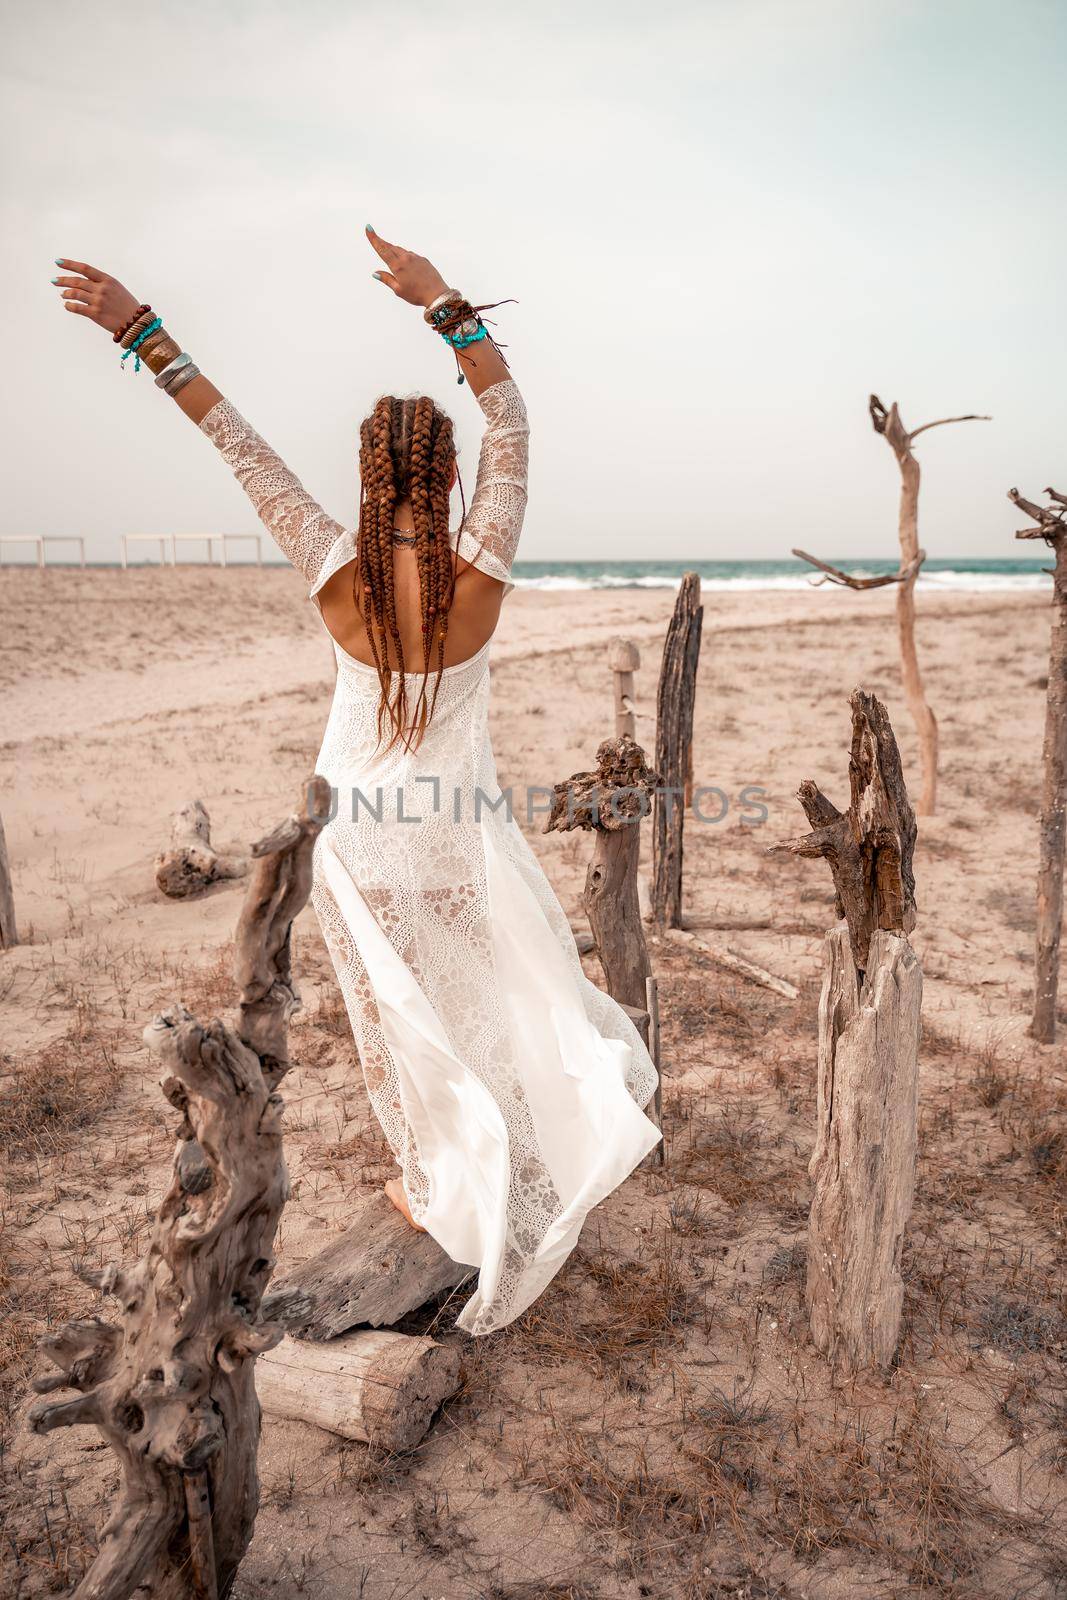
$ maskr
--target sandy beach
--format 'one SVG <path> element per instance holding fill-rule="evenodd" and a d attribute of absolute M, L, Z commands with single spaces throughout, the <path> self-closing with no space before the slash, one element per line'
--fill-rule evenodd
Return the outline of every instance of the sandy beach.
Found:
<path fill-rule="evenodd" d="M 234 1593 L 372 1600 L 566 1600 L 741 1596 L 1062 1596 L 1067 1592 L 1063 1505 L 1067 1442 L 1063 1304 L 1067 1080 L 1063 1047 L 1042 1050 L 1027 1037 L 1049 613 L 1046 594 L 924 594 L 919 586 L 918 650 L 942 736 L 939 815 L 919 823 L 916 944 L 925 972 L 919 1189 L 905 1253 L 906 1333 L 894 1376 L 836 1388 L 807 1341 L 802 1292 L 821 940 L 834 915 L 825 866 L 767 853 L 769 844 L 805 831 L 795 788 L 811 776 L 841 805 L 847 797 L 850 692 L 858 683 L 886 701 L 914 794 L 917 746 L 899 685 L 892 591 L 707 594 L 693 755 L 695 783 L 722 792 L 686 833 L 686 910 L 690 925 L 801 987 L 792 1003 L 664 940 L 651 946 L 661 988 L 667 1169 L 637 1172 L 588 1222 L 579 1248 L 538 1303 L 504 1334 L 464 1344 L 465 1384 L 411 1456 L 386 1458 L 305 1425 L 264 1421 L 260 1521 Z M 34 1439 L 22 1424 L 40 1332 L 97 1304 L 74 1270 L 139 1252 L 167 1181 L 174 1131 L 140 1033 L 175 998 L 205 1016 L 231 1002 L 228 964 L 241 884 L 178 903 L 161 898 L 151 872 L 175 806 L 196 796 L 208 807 L 218 848 L 241 849 L 288 813 L 314 763 L 332 692 L 332 648 L 297 576 L 286 568 L 0 573 L 0 798 L 22 943 L 0 958 L 0 1128 L 6 1148 L 0 1204 L 0 1364 L 4 1375 L 3 1592 L 20 1598 L 56 1592 L 85 1566 L 115 1481 L 112 1459 L 89 1429 Z M 638 740 L 653 749 L 656 673 L 672 592 L 622 589 L 510 595 L 492 653 L 492 725 L 500 782 L 518 797 L 591 766 L 613 716 L 605 643 L 620 634 L 639 644 Z M 294 963 L 306 1005 L 295 1022 L 285 1141 L 294 1189 L 280 1232 L 280 1269 L 311 1256 L 394 1169 L 369 1105 L 325 950 L 310 908 L 299 919 Z M 514 806 L 566 910 L 579 921 L 588 839 L 545 834 Z M 741 792 L 759 789 L 767 820 L 752 826 Z M 449 1336 L 454 1306 L 433 1327 Z"/>

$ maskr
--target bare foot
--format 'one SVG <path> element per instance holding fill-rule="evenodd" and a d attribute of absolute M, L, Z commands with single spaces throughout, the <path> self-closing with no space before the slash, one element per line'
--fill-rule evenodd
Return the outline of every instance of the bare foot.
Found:
<path fill-rule="evenodd" d="M 420 1232 L 426 1230 L 414 1221 L 401 1178 L 395 1178 L 386 1182 L 384 1186 L 384 1194 L 394 1206 L 405 1218 L 412 1228 Z"/>

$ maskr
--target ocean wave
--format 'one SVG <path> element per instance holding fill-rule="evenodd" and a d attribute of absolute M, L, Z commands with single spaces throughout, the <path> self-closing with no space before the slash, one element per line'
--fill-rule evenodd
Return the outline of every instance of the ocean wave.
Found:
<path fill-rule="evenodd" d="M 528 577 L 513 573 L 515 588 L 553 592 L 566 592 L 620 588 L 627 589 L 678 590 L 681 575 L 626 575 L 614 573 L 587 574 L 549 573 Z M 961 569 L 922 572 L 917 587 L 944 592 L 972 592 L 977 593 L 1041 591 L 1049 586 L 1050 578 L 1042 573 L 975 572 Z M 767 574 L 724 576 L 713 574 L 700 576 L 703 592 L 796 591 L 813 589 L 817 592 L 833 592 L 839 587 L 829 583 L 815 584 L 811 577 L 800 574 Z M 861 568 L 854 568 L 854 576 L 870 576 Z"/>

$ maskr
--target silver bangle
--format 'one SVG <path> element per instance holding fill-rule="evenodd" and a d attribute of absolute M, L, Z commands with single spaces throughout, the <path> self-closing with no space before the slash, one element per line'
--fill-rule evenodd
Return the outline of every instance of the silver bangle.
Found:
<path fill-rule="evenodd" d="M 165 368 L 161 371 L 154 381 L 156 386 L 164 389 L 168 388 L 169 380 L 175 376 L 178 371 L 193 362 L 191 356 L 186 352 L 182 352 Z"/>
<path fill-rule="evenodd" d="M 463 297 L 460 291 L 450 288 L 434 299 L 424 310 L 424 320 L 430 322 L 434 313 L 450 302 L 457 301 L 462 301 Z"/>
<path fill-rule="evenodd" d="M 201 375 L 199 369 L 194 363 L 190 363 L 178 372 L 167 387 L 166 391 L 173 399 L 190 382 Z"/>

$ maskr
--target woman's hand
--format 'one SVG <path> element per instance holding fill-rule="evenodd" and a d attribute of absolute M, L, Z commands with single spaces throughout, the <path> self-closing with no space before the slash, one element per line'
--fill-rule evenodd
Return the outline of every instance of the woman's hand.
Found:
<path fill-rule="evenodd" d="M 424 308 L 450 287 L 437 269 L 425 258 L 389 243 L 376 234 L 369 223 L 365 228 L 368 241 L 390 270 L 374 272 L 373 276 L 388 287 L 401 299 Z"/>
<path fill-rule="evenodd" d="M 62 289 L 62 297 L 67 311 L 87 317 L 113 335 L 130 322 L 137 312 L 140 302 L 118 281 L 88 264 L 72 260 L 58 259 L 56 265 L 77 276 L 57 276 L 51 282 Z"/>

